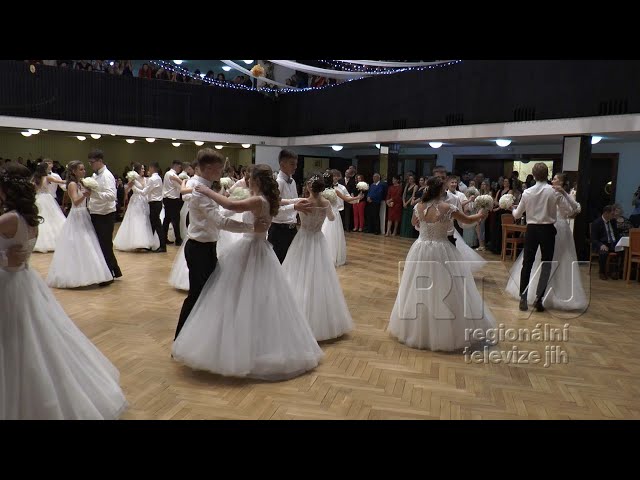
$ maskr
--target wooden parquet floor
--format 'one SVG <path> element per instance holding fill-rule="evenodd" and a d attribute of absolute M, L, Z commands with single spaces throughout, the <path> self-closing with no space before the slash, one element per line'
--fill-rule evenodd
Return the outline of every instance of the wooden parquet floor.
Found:
<path fill-rule="evenodd" d="M 509 361 L 476 363 L 461 353 L 437 353 L 409 348 L 392 339 L 385 330 L 398 288 L 398 261 L 403 261 L 413 240 L 354 233 L 347 233 L 348 264 L 337 269 L 356 328 L 344 338 L 320 344 L 326 355 L 317 369 L 292 380 L 275 383 L 229 378 L 192 370 L 171 360 L 170 351 L 178 315 L 185 294 L 168 286 L 167 280 L 177 248 L 170 246 L 167 254 L 115 252 L 125 276 L 108 287 L 53 291 L 73 321 L 121 371 L 121 384 L 131 406 L 122 419 L 640 419 L 640 358 L 637 354 L 640 343 L 640 282 L 600 281 L 596 265 L 591 283 L 591 304 L 586 313 L 574 318 L 563 318 L 558 312 L 519 313 L 517 302 L 501 294 L 508 275 L 500 262 L 488 265 L 483 290 L 488 304 L 504 328 L 534 328 L 538 323 L 560 328 L 568 322 L 568 340 L 561 342 L 504 341 L 491 349 L 496 351 L 537 350 L 543 358 L 548 345 L 561 347 L 566 363 L 522 363 L 517 356 Z M 44 278 L 53 254 L 33 254 L 32 265 Z M 487 260 L 500 260 L 496 255 L 485 254 Z"/>

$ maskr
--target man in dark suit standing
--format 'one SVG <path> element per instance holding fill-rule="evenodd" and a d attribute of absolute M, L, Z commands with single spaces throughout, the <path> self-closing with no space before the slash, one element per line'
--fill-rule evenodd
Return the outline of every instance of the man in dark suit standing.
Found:
<path fill-rule="evenodd" d="M 359 193 L 356 188 L 356 179 L 355 181 L 356 170 L 354 166 L 350 166 L 345 172 L 344 180 L 344 184 L 348 192 L 351 196 L 356 197 Z M 345 231 L 350 231 L 353 225 L 353 205 L 347 202 L 346 202 L 344 206 L 344 214 L 343 223 Z"/>
<path fill-rule="evenodd" d="M 380 223 L 380 207 L 381 203 L 386 197 L 386 184 L 381 181 L 381 177 L 378 173 L 374 173 L 373 177 L 373 181 L 369 188 L 367 199 L 367 205 L 365 211 L 365 230 L 378 236 L 381 232 Z"/>
<path fill-rule="evenodd" d="M 615 247 L 619 239 L 616 222 L 610 222 L 614 217 L 614 207 L 610 205 L 603 207 L 602 215 L 593 221 L 591 225 L 591 241 L 594 251 L 599 254 L 599 277 L 603 280 L 607 280 L 606 267 L 607 260 L 609 253 L 616 253 L 617 256 L 610 272 L 610 277 L 616 281 L 619 277 L 619 265 L 622 252 L 615 252 Z"/>

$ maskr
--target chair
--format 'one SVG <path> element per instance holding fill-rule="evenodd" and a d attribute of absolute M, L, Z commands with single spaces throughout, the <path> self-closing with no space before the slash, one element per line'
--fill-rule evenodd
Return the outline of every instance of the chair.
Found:
<path fill-rule="evenodd" d="M 629 230 L 629 249 L 627 253 L 626 278 L 627 283 L 629 283 L 631 276 L 631 268 L 633 263 L 637 264 L 636 269 L 636 279 L 640 282 L 640 228 L 633 228 Z"/>
<path fill-rule="evenodd" d="M 589 274 L 591 274 L 592 263 L 594 256 L 597 260 L 599 257 L 599 253 L 593 250 L 593 246 L 591 242 L 591 229 L 592 223 L 589 223 L 588 226 L 589 238 L 587 239 L 588 247 L 590 252 L 590 259 Z M 618 257 L 615 252 L 609 252 L 606 263 L 605 268 L 605 274 L 608 274 L 610 262 Z"/>
<path fill-rule="evenodd" d="M 503 235 L 502 260 L 503 262 L 506 257 L 506 252 L 508 248 L 510 250 L 510 254 L 512 261 L 515 261 L 517 256 L 517 249 L 518 245 L 524 246 L 524 237 L 520 236 L 518 232 L 511 232 Z M 516 223 L 512 214 L 501 214 L 501 224 L 503 225 Z"/>

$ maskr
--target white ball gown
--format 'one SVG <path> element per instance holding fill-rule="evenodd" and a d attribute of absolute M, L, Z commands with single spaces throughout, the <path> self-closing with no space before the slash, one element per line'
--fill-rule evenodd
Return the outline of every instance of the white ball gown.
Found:
<path fill-rule="evenodd" d="M 391 315 L 388 329 L 392 336 L 411 347 L 436 351 L 455 351 L 470 345 L 465 329 L 480 329 L 484 330 L 495 327 L 496 322 L 494 316 L 484 303 L 474 281 L 471 268 L 466 264 L 459 250 L 450 243 L 447 237 L 451 212 L 458 208 L 448 205 L 452 210 L 448 213 L 440 215 L 437 221 L 429 223 L 425 221 L 423 210 L 425 204 L 419 203 L 414 207 L 420 221 L 419 227 L 420 235 L 408 252 L 396 300 Z M 432 201 L 426 205 L 426 209 L 436 208 L 444 202 Z"/>
<path fill-rule="evenodd" d="M 243 238 L 243 234 L 224 230 L 220 230 L 216 247 L 216 252 L 218 259 L 220 259 L 228 254 L 232 250 L 239 240 Z M 243 213 L 234 212 L 220 207 L 220 213 L 224 216 L 239 221 L 243 221 Z"/>
<path fill-rule="evenodd" d="M 327 218 L 322 226 L 322 232 L 325 236 L 328 245 L 330 257 L 334 260 L 334 264 L 336 267 L 341 266 L 346 264 L 346 242 L 344 232 L 344 228 L 341 221 L 331 221 Z M 335 203 L 330 201 L 333 213 L 336 218 L 341 218 L 338 209 L 337 200 Z"/>
<path fill-rule="evenodd" d="M 149 215 L 150 209 L 144 186 L 140 179 L 134 180 L 133 193 L 129 201 L 126 212 L 116 235 L 113 241 L 113 245 L 116 250 L 125 251 L 133 251 L 139 249 L 156 249 L 160 247 L 158 235 L 153 233 Z"/>
<path fill-rule="evenodd" d="M 36 204 L 39 215 L 43 218 L 43 222 L 39 225 L 39 235 L 33 251 L 44 253 L 55 251 L 56 244 L 65 222 L 66 218 L 63 212 L 53 196 L 49 192 L 48 188 L 49 182 L 43 177 L 42 185 L 38 190 L 36 197 Z"/>
<path fill-rule="evenodd" d="M 75 288 L 98 284 L 112 280 L 113 276 L 104 258 L 85 200 L 79 205 L 72 206 L 57 243 L 55 252 L 50 265 L 46 282 L 48 286 L 56 288 Z M 78 186 L 79 190 L 83 190 L 82 186 Z"/>
<path fill-rule="evenodd" d="M 36 271 L 32 270 L 26 264 L 17 268 L 0 268 L 0 419 L 64 420 L 75 419 L 89 420 L 106 419 L 117 419 L 126 408 L 127 402 L 119 384 L 119 371 L 77 327 L 67 315 Z M 0 238 L 0 250 L 5 250 L 17 243 L 30 252 L 35 243 L 35 232 L 26 223 L 20 215 L 18 229 L 13 239 Z M 76 263 L 77 270 L 83 266 Z"/>
<path fill-rule="evenodd" d="M 246 233 L 230 252 L 219 260 L 216 268 L 206 284 L 172 349 L 174 358 L 197 370 L 204 370 L 228 376 L 247 377 L 269 380 L 280 380 L 292 378 L 316 367 L 323 355 L 304 316 L 291 292 L 284 271 L 264 233 Z M 271 223 L 268 200 L 261 196 L 263 204 L 262 218 Z M 243 218 L 246 223 L 254 223 L 253 213 L 245 212 Z"/>
<path fill-rule="evenodd" d="M 328 220 L 326 210 L 321 207 L 313 207 L 311 213 L 300 215 L 301 227 L 290 246 L 282 266 L 289 280 L 292 297 L 298 299 L 315 337 L 319 341 L 340 337 L 353 329 L 353 321 L 347 306 L 329 250 L 327 240 L 321 230 L 326 219 L 331 223 L 338 223 L 342 229 L 339 214 L 334 221 Z"/>
<path fill-rule="evenodd" d="M 568 216 L 572 214 L 567 205 L 561 203 L 557 208 L 556 234 L 553 261 L 558 263 L 552 265 L 550 278 L 543 302 L 544 307 L 562 310 L 576 310 L 581 311 L 587 309 L 588 299 L 581 280 L 579 268 L 577 261 L 577 257 L 574 238 Z M 510 270 L 510 278 L 507 284 L 506 292 L 515 299 L 520 299 L 519 289 L 523 258 L 523 251 Z M 532 267 L 527 296 L 528 303 L 534 303 L 536 296 L 536 291 L 541 272 L 541 251 L 539 247 Z"/>

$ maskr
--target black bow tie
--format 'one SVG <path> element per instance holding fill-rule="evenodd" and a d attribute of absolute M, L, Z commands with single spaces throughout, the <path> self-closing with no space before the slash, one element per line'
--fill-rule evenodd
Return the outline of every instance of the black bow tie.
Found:
<path fill-rule="evenodd" d="M 290 178 L 284 181 L 288 182 L 287 183 L 287 184 L 291 184 L 293 180 L 294 179 Z"/>

